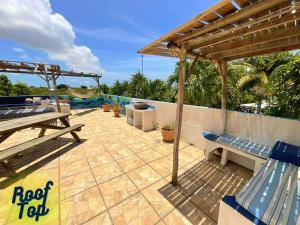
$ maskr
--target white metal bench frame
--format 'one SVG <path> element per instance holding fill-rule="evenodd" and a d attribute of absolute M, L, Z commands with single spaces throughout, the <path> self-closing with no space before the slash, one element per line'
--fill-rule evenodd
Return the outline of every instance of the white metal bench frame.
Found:
<path fill-rule="evenodd" d="M 234 153 L 250 159 L 254 161 L 255 163 L 254 170 L 254 174 L 259 170 L 264 163 L 265 163 L 266 159 L 261 158 L 248 153 L 241 150 L 237 148 L 233 147 L 223 144 L 216 142 L 212 140 L 212 141 L 207 140 L 204 136 L 203 138 L 205 139 L 205 158 L 208 162 L 210 160 L 213 153 L 215 151 L 219 148 L 222 148 L 223 150 L 221 160 L 221 165 L 224 166 L 227 164 L 228 158 L 228 152 L 232 152 Z"/>

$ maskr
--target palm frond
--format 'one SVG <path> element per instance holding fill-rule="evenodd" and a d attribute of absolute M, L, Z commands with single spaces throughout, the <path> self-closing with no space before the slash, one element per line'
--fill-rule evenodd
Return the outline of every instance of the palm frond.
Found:
<path fill-rule="evenodd" d="M 244 91 L 252 89 L 252 88 L 260 83 L 260 78 L 256 76 L 248 75 L 247 75 L 243 77 L 238 81 L 237 87 L 239 90 Z"/>

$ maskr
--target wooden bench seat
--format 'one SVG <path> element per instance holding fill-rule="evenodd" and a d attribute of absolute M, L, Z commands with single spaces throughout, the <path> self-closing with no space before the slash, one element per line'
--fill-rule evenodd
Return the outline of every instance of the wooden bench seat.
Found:
<path fill-rule="evenodd" d="M 2 166 L 8 171 L 9 175 L 15 175 L 15 171 L 14 170 L 8 163 L 8 159 L 13 157 L 25 151 L 38 145 L 57 138 L 68 133 L 71 133 L 74 138 L 77 142 L 80 142 L 80 139 L 74 131 L 77 131 L 81 129 L 84 125 L 85 124 L 78 124 L 76 125 L 70 126 L 62 129 L 46 136 L 43 136 L 26 142 L 9 148 L 4 150 L 0 151 L 0 161 Z"/>
<path fill-rule="evenodd" d="M 256 173 L 269 156 L 271 153 L 271 147 L 260 144 L 244 139 L 230 135 L 226 134 L 219 135 L 209 132 L 203 132 L 202 135 L 208 143 L 205 148 L 205 156 L 206 160 L 210 159 L 211 155 L 216 149 L 221 148 L 223 149 L 221 162 L 222 166 L 227 164 L 227 159 L 228 151 L 235 153 L 247 158 L 254 160 L 255 164 L 254 173 Z"/>

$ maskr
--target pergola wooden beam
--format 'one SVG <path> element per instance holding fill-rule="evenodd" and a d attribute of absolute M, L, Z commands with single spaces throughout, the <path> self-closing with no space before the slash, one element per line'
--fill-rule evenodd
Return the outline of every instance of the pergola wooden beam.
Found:
<path fill-rule="evenodd" d="M 222 128 L 223 133 L 226 129 L 227 80 L 226 63 L 229 60 L 283 51 L 300 49 L 300 31 L 299 26 L 300 12 L 300 3 L 298 0 L 294 1 L 282 0 L 263 0 L 259 1 L 241 0 L 236 0 L 241 9 L 233 8 L 230 0 L 221 0 L 219 3 L 177 28 L 148 45 L 139 51 L 139 53 L 146 54 L 150 54 L 180 58 L 180 69 L 178 89 L 176 117 L 175 137 L 173 149 L 173 164 L 172 183 L 177 185 L 178 161 L 178 153 L 180 137 L 183 108 L 184 78 L 190 75 L 191 69 L 187 75 L 185 62 L 187 57 L 192 53 L 194 59 L 205 60 L 215 62 L 219 71 L 222 85 L 221 94 L 222 108 L 221 106 Z M 176 48 L 175 54 L 165 53 L 166 49 L 166 43 L 169 43 Z"/>
<path fill-rule="evenodd" d="M 255 45 L 247 46 L 225 51 L 225 52 L 215 54 L 210 56 L 211 58 L 224 59 L 230 59 L 230 60 L 258 55 L 273 53 L 280 51 L 286 51 L 295 49 L 299 49 L 300 41 L 300 35 L 299 35 L 297 36 L 296 36 L 285 38 L 278 40 L 267 42 L 260 44 L 260 43 Z"/>
<path fill-rule="evenodd" d="M 59 73 L 59 76 L 83 77 L 88 77 L 93 78 L 97 77 L 101 78 L 103 76 L 95 73 L 88 73 L 69 71 L 61 70 L 59 65 L 44 64 L 40 63 L 21 62 L 5 60 L 0 60 L 0 72 L 9 73 L 16 73 L 16 74 L 20 73 L 25 74 L 44 75 L 46 74 L 51 76 L 54 73 Z"/>
<path fill-rule="evenodd" d="M 199 25 L 201 24 L 200 20 L 205 17 L 216 11 L 221 8 L 227 5 L 227 4 L 231 4 L 231 0 L 223 0 L 218 3 L 199 15 L 195 17 L 181 26 L 168 33 L 157 40 L 144 47 L 144 48 L 138 51 L 138 53 L 143 54 L 147 54 L 147 51 L 152 48 L 156 46 L 158 44 L 165 42 L 172 42 L 173 35 L 177 33 L 181 33 L 182 31 L 182 27 L 194 27 L 194 24 L 198 24 Z"/>
<path fill-rule="evenodd" d="M 250 26 L 250 24 L 244 28 L 240 29 L 232 28 L 234 29 L 229 29 L 207 37 L 200 39 L 196 39 L 191 42 L 190 45 L 192 49 L 196 49 L 213 45 L 227 41 L 238 37 L 242 35 L 247 35 L 262 31 L 268 29 L 272 28 L 299 20 L 300 18 L 300 13 L 297 13 L 293 14 L 289 14 L 281 16 L 279 16 L 273 20 L 268 20 L 263 23 L 258 24 L 254 26 Z"/>
<path fill-rule="evenodd" d="M 229 24 L 232 24 L 239 21 L 245 19 L 243 18 L 248 18 L 261 12 L 269 9 L 282 3 L 286 3 L 286 0 L 265 0 L 255 4 L 254 4 L 228 16 L 223 19 L 220 19 L 212 23 L 207 25 L 202 29 L 197 30 L 193 32 L 190 34 L 186 35 L 178 40 L 178 42 L 182 42 L 185 41 L 190 40 L 201 35 L 212 31 L 216 29 L 221 28 Z"/>
<path fill-rule="evenodd" d="M 228 56 L 224 57 L 224 60 L 230 61 L 233 60 L 250 57 L 262 55 L 266 55 L 266 54 L 282 52 L 287 51 L 291 51 L 296 49 L 300 49 L 300 44 L 293 44 L 289 45 L 278 47 L 266 49 L 253 51 L 245 52 L 242 54 L 237 55 L 233 56 Z"/>
<path fill-rule="evenodd" d="M 280 29 L 276 31 L 270 32 L 261 32 L 254 35 L 249 35 L 247 36 L 243 39 L 239 38 L 239 37 L 230 41 L 231 42 L 226 42 L 226 49 L 224 49 L 224 43 L 221 43 L 205 49 L 203 50 L 203 54 L 208 55 L 212 55 L 218 53 L 224 52 L 228 49 L 232 49 L 231 50 L 239 48 L 242 46 L 244 47 L 258 44 L 262 44 L 267 42 L 279 40 L 299 35 L 300 33 L 300 27 L 296 26 L 298 27 L 292 27 L 289 29 Z"/>

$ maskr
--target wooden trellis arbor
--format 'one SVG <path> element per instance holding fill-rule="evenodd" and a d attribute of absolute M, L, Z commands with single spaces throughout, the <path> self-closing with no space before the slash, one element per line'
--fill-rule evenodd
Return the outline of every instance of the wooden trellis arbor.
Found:
<path fill-rule="evenodd" d="M 300 49 L 300 28 L 299 24 L 300 14 L 300 4 L 299 0 L 221 0 L 220 2 L 204 12 L 140 50 L 138 53 L 145 54 L 180 58 L 180 69 L 177 101 L 176 124 L 176 133 L 173 152 L 173 171 L 172 180 L 173 184 L 177 184 L 178 160 L 178 154 L 183 108 L 183 100 L 184 84 L 186 73 L 185 62 L 187 58 L 194 60 L 191 66 L 193 66 L 197 60 L 203 60 L 211 62 L 217 65 L 221 76 L 222 88 L 221 92 L 223 125 L 223 130 L 225 130 L 226 120 L 226 101 L 227 97 L 226 66 L 227 61 L 283 51 Z"/>
<path fill-rule="evenodd" d="M 100 85 L 100 78 L 103 76 L 93 73 L 87 73 L 61 70 L 59 65 L 54 65 L 37 63 L 19 62 L 14 61 L 0 60 L 0 72 L 6 73 L 21 74 L 37 75 L 38 76 L 47 82 L 47 86 L 49 90 L 50 96 L 51 94 L 50 80 L 53 82 L 54 93 L 56 98 L 56 102 L 58 111 L 59 113 L 61 111 L 59 103 L 58 92 L 56 80 L 61 76 L 81 77 L 92 78 L 97 82 L 98 89 Z"/>

